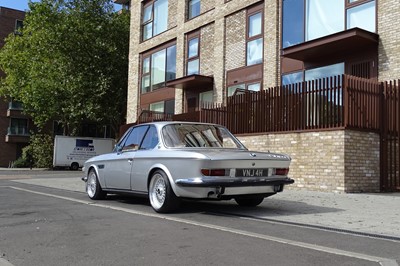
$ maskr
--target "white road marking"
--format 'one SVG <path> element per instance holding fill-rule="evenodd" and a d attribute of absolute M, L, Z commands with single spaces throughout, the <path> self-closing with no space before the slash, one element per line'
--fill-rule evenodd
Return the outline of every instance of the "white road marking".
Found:
<path fill-rule="evenodd" d="M 216 230 L 249 237 L 271 241 L 279 243 L 308 249 L 327 253 L 337 255 L 345 256 L 378 263 L 383 266 L 399 266 L 395 260 L 373 256 L 332 248 L 296 241 L 250 232 L 204 223 L 183 219 L 168 216 L 155 213 L 150 213 L 119 207 L 111 206 L 88 200 L 82 200 L 46 193 L 10 186 L 8 187 L 10 188 L 35 194 L 56 198 L 93 206 L 105 208 L 124 212 L 143 216 L 157 218 L 170 221 Z"/>
<path fill-rule="evenodd" d="M 1 258 L 0 258 L 0 266 L 15 266 L 6 260 Z"/>

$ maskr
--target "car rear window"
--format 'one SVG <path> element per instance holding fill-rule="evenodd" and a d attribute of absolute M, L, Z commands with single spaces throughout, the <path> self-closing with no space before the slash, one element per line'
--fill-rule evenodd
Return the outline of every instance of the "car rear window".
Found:
<path fill-rule="evenodd" d="M 195 124 L 173 124 L 164 126 L 162 130 L 163 138 L 167 147 L 174 148 L 192 147 L 193 148 L 243 148 L 239 141 L 233 138 L 232 136 L 226 128 L 213 125 Z"/>

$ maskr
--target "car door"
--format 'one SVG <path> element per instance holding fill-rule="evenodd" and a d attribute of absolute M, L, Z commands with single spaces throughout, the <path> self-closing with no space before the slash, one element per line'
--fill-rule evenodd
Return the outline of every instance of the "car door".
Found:
<path fill-rule="evenodd" d="M 131 182 L 132 189 L 139 192 L 147 192 L 147 179 L 150 168 L 156 163 L 159 162 L 159 153 L 157 147 L 159 143 L 159 139 L 157 130 L 155 126 L 150 126 L 135 156 L 132 167 Z"/>
<path fill-rule="evenodd" d="M 108 189 L 129 190 L 131 189 L 131 179 L 130 179 L 133 161 L 139 148 L 144 136 L 148 130 L 148 126 L 146 125 L 144 126 L 138 126 L 133 128 L 122 143 L 120 143 L 115 152 L 111 157 L 109 161 L 105 164 L 104 168 L 106 186 Z"/>

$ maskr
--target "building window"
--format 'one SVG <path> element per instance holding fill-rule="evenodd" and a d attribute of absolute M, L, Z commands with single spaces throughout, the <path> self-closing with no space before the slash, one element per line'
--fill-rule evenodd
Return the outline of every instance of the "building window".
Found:
<path fill-rule="evenodd" d="M 257 10 L 252 12 L 248 12 L 247 17 L 247 36 L 246 61 L 248 66 L 251 65 L 262 63 L 263 59 L 263 15 L 262 10 Z"/>
<path fill-rule="evenodd" d="M 310 69 L 306 70 L 304 76 L 304 80 L 307 81 L 313 80 L 330 77 L 332 76 L 336 76 L 344 74 L 344 63 L 338 63 L 336 64 L 331 65 Z"/>
<path fill-rule="evenodd" d="M 9 103 L 8 109 L 11 110 L 23 110 L 23 106 L 22 102 L 16 101 L 12 99 Z"/>
<path fill-rule="evenodd" d="M 376 31 L 375 12 L 375 1 L 371 1 L 364 4 L 358 5 L 347 9 L 347 29 L 358 27 L 366 30 L 371 32 L 375 32 Z"/>
<path fill-rule="evenodd" d="M 141 72 L 142 72 L 141 81 L 141 89 L 142 93 L 150 92 L 159 88 L 165 87 L 165 84 L 167 81 L 175 79 L 176 75 L 176 44 L 173 45 L 143 56 Z"/>
<path fill-rule="evenodd" d="M 27 119 L 11 118 L 10 121 L 10 125 L 8 129 L 8 135 L 29 135 L 28 126 L 28 121 Z"/>
<path fill-rule="evenodd" d="M 199 99 L 200 103 L 199 106 L 201 106 L 201 103 L 213 103 L 213 90 L 208 91 L 204 92 L 203 92 L 199 94 Z"/>
<path fill-rule="evenodd" d="M 19 35 L 22 34 L 23 22 L 22 20 L 16 20 L 15 27 L 15 34 Z"/>
<path fill-rule="evenodd" d="M 188 19 L 191 19 L 200 15 L 200 13 L 201 5 L 200 0 L 188 0 Z"/>
<path fill-rule="evenodd" d="M 142 40 L 146 40 L 163 32 L 167 30 L 168 26 L 168 0 L 154 0 L 150 1 L 143 6 L 142 19 Z"/>
<path fill-rule="evenodd" d="M 149 109 L 150 111 L 155 112 L 170 114 L 174 114 L 175 102 L 174 100 L 169 100 L 165 101 L 162 101 L 150 104 Z"/>
<path fill-rule="evenodd" d="M 198 74 L 200 73 L 200 69 L 199 46 L 200 39 L 199 32 L 197 32 L 190 35 L 188 35 L 187 42 L 187 67 L 186 71 L 187 75 Z"/>
<path fill-rule="evenodd" d="M 303 81 L 303 71 L 300 71 L 296 72 L 283 75 L 282 76 L 282 86 L 285 86 L 291 84 L 299 83 Z"/>
<path fill-rule="evenodd" d="M 261 89 L 261 82 L 252 82 L 250 83 L 236 84 L 232 86 L 229 86 L 227 90 L 228 96 L 228 97 L 231 96 L 245 93 L 247 91 L 260 91 Z"/>
<path fill-rule="evenodd" d="M 306 0 L 306 17 L 305 26 L 306 24 L 305 33 L 305 41 L 311 40 L 332 34 L 340 31 L 344 29 L 344 15 L 341 16 L 337 14 L 343 14 L 344 7 L 345 5 L 344 0 L 333 1 Z"/>
<path fill-rule="evenodd" d="M 372 32 L 376 31 L 376 0 L 339 0 L 331 1 L 309 0 L 283 0 L 283 13 L 282 17 L 283 23 L 282 44 L 283 48 L 298 44 L 307 41 L 333 34 L 338 32 L 356 27 L 364 29 Z"/>
<path fill-rule="evenodd" d="M 305 70 L 304 72 L 300 71 L 283 75 L 282 76 L 282 85 L 284 86 L 301 82 L 306 81 L 316 80 L 329 77 L 336 76 L 344 74 L 344 70 L 345 64 L 343 62 L 339 63 L 315 68 Z"/>

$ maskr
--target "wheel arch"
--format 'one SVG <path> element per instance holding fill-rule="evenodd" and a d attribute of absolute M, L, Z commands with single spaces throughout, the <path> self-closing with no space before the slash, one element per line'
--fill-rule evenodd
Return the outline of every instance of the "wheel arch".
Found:
<path fill-rule="evenodd" d="M 151 169 L 148 174 L 147 179 L 147 191 L 149 191 L 149 187 L 151 178 L 155 171 L 159 170 L 163 171 L 166 175 L 170 183 L 172 189 L 175 194 L 176 195 L 178 196 L 177 192 L 176 185 L 172 177 L 172 175 L 166 166 L 161 164 L 156 164 L 151 167 Z"/>
<path fill-rule="evenodd" d="M 99 182 L 102 188 L 105 188 L 105 184 L 104 177 L 103 177 L 99 174 L 99 170 L 97 166 L 93 164 L 91 165 L 89 165 L 87 169 L 87 173 L 85 174 L 89 175 L 89 172 L 93 169 L 95 172 Z"/>

